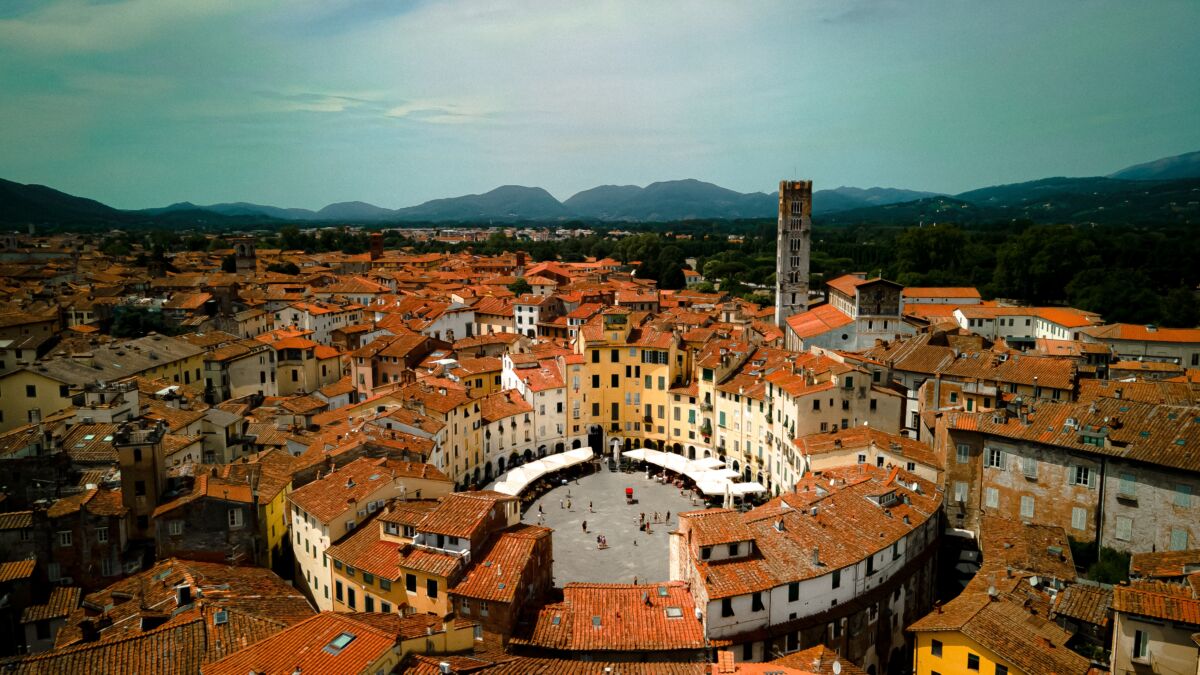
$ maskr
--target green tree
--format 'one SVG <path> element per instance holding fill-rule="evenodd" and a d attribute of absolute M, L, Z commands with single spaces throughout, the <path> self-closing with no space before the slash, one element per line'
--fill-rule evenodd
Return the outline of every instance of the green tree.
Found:
<path fill-rule="evenodd" d="M 513 283 L 508 284 L 507 288 L 516 295 L 519 296 L 530 293 L 533 291 L 532 287 L 524 277 L 518 277 Z"/>
<path fill-rule="evenodd" d="M 1072 306 L 1099 313 L 1106 321 L 1117 322 L 1146 323 L 1154 320 L 1159 312 L 1159 295 L 1152 290 L 1150 281 L 1142 272 L 1134 270 L 1093 269 L 1081 270 L 1067 285 L 1066 292 Z"/>
<path fill-rule="evenodd" d="M 1170 291 L 1163 297 L 1159 314 L 1161 325 L 1169 327 L 1192 328 L 1200 324 L 1200 305 L 1197 301 L 1195 293 L 1191 289 L 1184 287 L 1178 287 Z"/>
<path fill-rule="evenodd" d="M 290 275 L 296 275 L 300 273 L 300 268 L 293 262 L 288 261 L 281 263 L 272 263 L 266 267 L 266 271 L 271 272 Z"/>

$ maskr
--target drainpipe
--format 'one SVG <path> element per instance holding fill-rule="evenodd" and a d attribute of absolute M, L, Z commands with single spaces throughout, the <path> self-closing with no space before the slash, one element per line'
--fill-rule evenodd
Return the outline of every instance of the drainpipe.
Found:
<path fill-rule="evenodd" d="M 1105 492 L 1105 482 L 1107 466 L 1107 457 L 1102 456 L 1100 463 L 1100 474 L 1098 484 L 1098 506 L 1096 515 L 1095 532 L 1095 537 L 1097 548 L 1097 555 L 1102 544 L 1102 540 Z"/>

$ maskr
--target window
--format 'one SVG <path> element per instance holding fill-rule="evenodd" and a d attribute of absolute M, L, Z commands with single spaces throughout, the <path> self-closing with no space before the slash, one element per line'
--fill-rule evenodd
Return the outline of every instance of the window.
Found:
<path fill-rule="evenodd" d="M 364 608 L 366 612 L 371 613 L 375 610 L 374 603 L 374 597 L 368 594 L 364 594 Z"/>
<path fill-rule="evenodd" d="M 834 570 L 832 574 L 832 580 L 831 587 L 835 589 L 840 587 L 841 570 Z"/>
<path fill-rule="evenodd" d="M 1034 496 L 1025 495 L 1021 497 L 1020 504 L 1020 514 L 1022 518 L 1028 520 L 1034 518 Z"/>
<path fill-rule="evenodd" d="M 1023 475 L 1029 479 L 1036 480 L 1038 475 L 1038 463 L 1035 457 L 1021 457 L 1020 462 Z"/>
<path fill-rule="evenodd" d="M 489 615 L 489 607 L 487 602 L 480 601 L 479 606 L 479 615 L 485 617 Z"/>
<path fill-rule="evenodd" d="M 791 582 L 788 586 L 788 602 L 795 602 L 799 600 L 799 582 Z"/>
<path fill-rule="evenodd" d="M 709 560 L 711 556 L 711 547 L 702 547 L 700 553 L 701 551 L 701 556 L 702 560 Z"/>
<path fill-rule="evenodd" d="M 987 448 L 987 467 L 992 468 L 997 468 L 1003 470 L 1005 467 L 1004 455 L 1003 451 L 997 448 Z"/>
<path fill-rule="evenodd" d="M 969 463 L 970 447 L 966 444 L 957 444 L 956 449 L 956 457 L 957 463 Z"/>
<path fill-rule="evenodd" d="M 406 591 L 412 593 L 416 593 L 417 589 L 417 577 L 413 574 L 406 574 L 405 579 Z"/>
<path fill-rule="evenodd" d="M 1070 484 L 1077 485 L 1088 487 L 1095 487 L 1095 475 L 1088 466 L 1077 465 L 1072 468 L 1070 475 Z"/>
<path fill-rule="evenodd" d="M 438 583 L 436 579 L 428 579 L 426 583 L 426 590 L 427 596 L 431 599 L 436 599 L 438 596 Z"/>
<path fill-rule="evenodd" d="M 931 640 L 931 651 L 933 656 L 938 657 L 942 657 L 942 642 L 938 640 Z"/>
<path fill-rule="evenodd" d="M 392 584 L 390 580 L 381 578 L 379 581 L 380 589 L 384 591 L 390 591 L 392 587 Z"/>
<path fill-rule="evenodd" d="M 229 528 L 238 528 L 242 527 L 244 523 L 243 518 L 243 512 L 241 508 L 230 508 L 228 514 Z"/>
<path fill-rule="evenodd" d="M 352 587 L 347 586 L 347 604 L 349 608 L 353 609 L 357 609 L 356 602 L 356 590 Z"/>
<path fill-rule="evenodd" d="M 336 600 L 340 602 L 343 601 L 344 594 L 343 589 L 343 585 L 341 581 L 335 581 L 335 596 Z"/>
<path fill-rule="evenodd" d="M 1181 507 L 1191 507 L 1191 485 L 1181 483 L 1176 485 L 1174 496 L 1174 505 Z"/>
<path fill-rule="evenodd" d="M 392 609 L 392 605 L 388 602 L 384 601 L 381 601 L 380 611 L 384 613 L 391 613 Z"/>
<path fill-rule="evenodd" d="M 985 490 L 985 506 L 992 509 L 998 508 L 998 489 L 993 487 L 987 487 Z"/>
<path fill-rule="evenodd" d="M 967 483 L 963 481 L 956 481 L 954 485 L 954 489 L 955 501 L 960 502 L 965 502 L 967 498 L 968 488 Z"/>
<path fill-rule="evenodd" d="M 98 543 L 107 543 L 109 539 L 108 536 L 108 527 L 101 527 L 96 529 L 96 539 Z"/>
<path fill-rule="evenodd" d="M 762 599 L 762 592 L 756 592 L 752 594 L 752 612 L 759 612 L 764 610 L 765 606 Z"/>
<path fill-rule="evenodd" d="M 1087 525 L 1087 513 L 1085 509 L 1081 507 L 1072 507 L 1072 528 L 1078 530 L 1085 530 Z"/>
<path fill-rule="evenodd" d="M 1132 519 L 1125 516 L 1117 516 L 1115 523 L 1115 536 L 1117 540 L 1128 541 L 1131 539 L 1132 529 Z"/>
<path fill-rule="evenodd" d="M 323 650 L 336 655 L 338 653 L 350 644 L 356 637 L 354 634 L 343 632 L 334 638 Z"/>
<path fill-rule="evenodd" d="M 1188 533 L 1186 529 L 1178 527 L 1173 527 L 1171 533 L 1170 550 L 1179 551 L 1187 549 L 1188 539 Z"/>
<path fill-rule="evenodd" d="M 967 669 L 978 672 L 980 669 L 980 657 L 974 654 L 968 653 L 967 658 Z"/>
<path fill-rule="evenodd" d="M 1141 660 L 1146 660 L 1148 657 L 1148 636 L 1144 631 L 1136 630 L 1132 655 L 1132 659 Z"/>
<path fill-rule="evenodd" d="M 71 547 L 73 542 L 72 531 L 59 531 L 57 534 L 57 542 L 59 547 Z"/>
<path fill-rule="evenodd" d="M 25 388 L 27 398 L 36 398 L 37 396 L 36 385 L 26 385 Z"/>
<path fill-rule="evenodd" d="M 740 546 L 738 542 L 735 542 L 728 545 L 728 553 L 729 557 L 737 557 L 739 554 Z"/>
<path fill-rule="evenodd" d="M 374 576 L 371 574 L 364 571 L 362 575 L 362 582 L 366 585 L 370 585 L 374 583 Z"/>
<path fill-rule="evenodd" d="M 1136 498 L 1136 478 L 1134 474 L 1128 473 L 1120 473 L 1118 496 L 1125 498 Z"/>
<path fill-rule="evenodd" d="M 168 531 L 170 536 L 179 536 L 183 534 L 184 526 L 184 522 L 182 519 L 168 520 Z"/>
<path fill-rule="evenodd" d="M 1008 675 L 1008 667 L 1000 664 L 995 664 L 995 675 Z"/>
<path fill-rule="evenodd" d="M 721 617 L 731 617 L 735 616 L 732 604 L 732 598 L 723 598 L 722 601 L 722 610 Z"/>
<path fill-rule="evenodd" d="M 146 485 L 144 480 L 135 481 L 135 496 L 144 496 L 146 493 Z"/>

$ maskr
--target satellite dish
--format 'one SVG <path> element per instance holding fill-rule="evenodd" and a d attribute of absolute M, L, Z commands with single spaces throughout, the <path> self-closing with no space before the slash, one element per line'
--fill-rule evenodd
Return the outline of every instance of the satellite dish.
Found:
<path fill-rule="evenodd" d="M 835 660 L 832 666 L 832 670 L 835 675 L 840 675 L 842 671 L 842 668 L 839 660 Z"/>

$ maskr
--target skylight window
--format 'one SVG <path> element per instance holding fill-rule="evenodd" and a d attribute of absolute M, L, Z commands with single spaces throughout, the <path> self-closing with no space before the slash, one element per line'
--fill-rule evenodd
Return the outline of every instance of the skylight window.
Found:
<path fill-rule="evenodd" d="M 591 617 L 593 627 L 597 628 L 601 627 L 601 617 L 597 615 Z"/>
<path fill-rule="evenodd" d="M 663 597 L 667 597 L 668 591 L 665 586 L 661 585 L 657 587 L 657 592 L 658 596 Z"/>
<path fill-rule="evenodd" d="M 228 612 L 225 610 L 221 610 L 214 613 L 213 621 L 214 625 L 222 625 L 228 623 Z"/>
<path fill-rule="evenodd" d="M 682 608 L 678 607 L 670 606 L 665 608 L 665 613 L 668 618 L 681 618 L 683 614 Z"/>
<path fill-rule="evenodd" d="M 85 435 L 83 440 L 85 441 L 89 441 L 94 440 L 95 436 L 94 434 L 89 434 Z"/>
<path fill-rule="evenodd" d="M 561 616 L 557 615 L 556 615 L 552 617 L 552 625 L 555 626 L 559 626 L 561 623 Z"/>
<path fill-rule="evenodd" d="M 356 637 L 353 633 L 342 632 L 331 641 L 323 650 L 329 653 L 336 655 L 348 646 Z"/>

